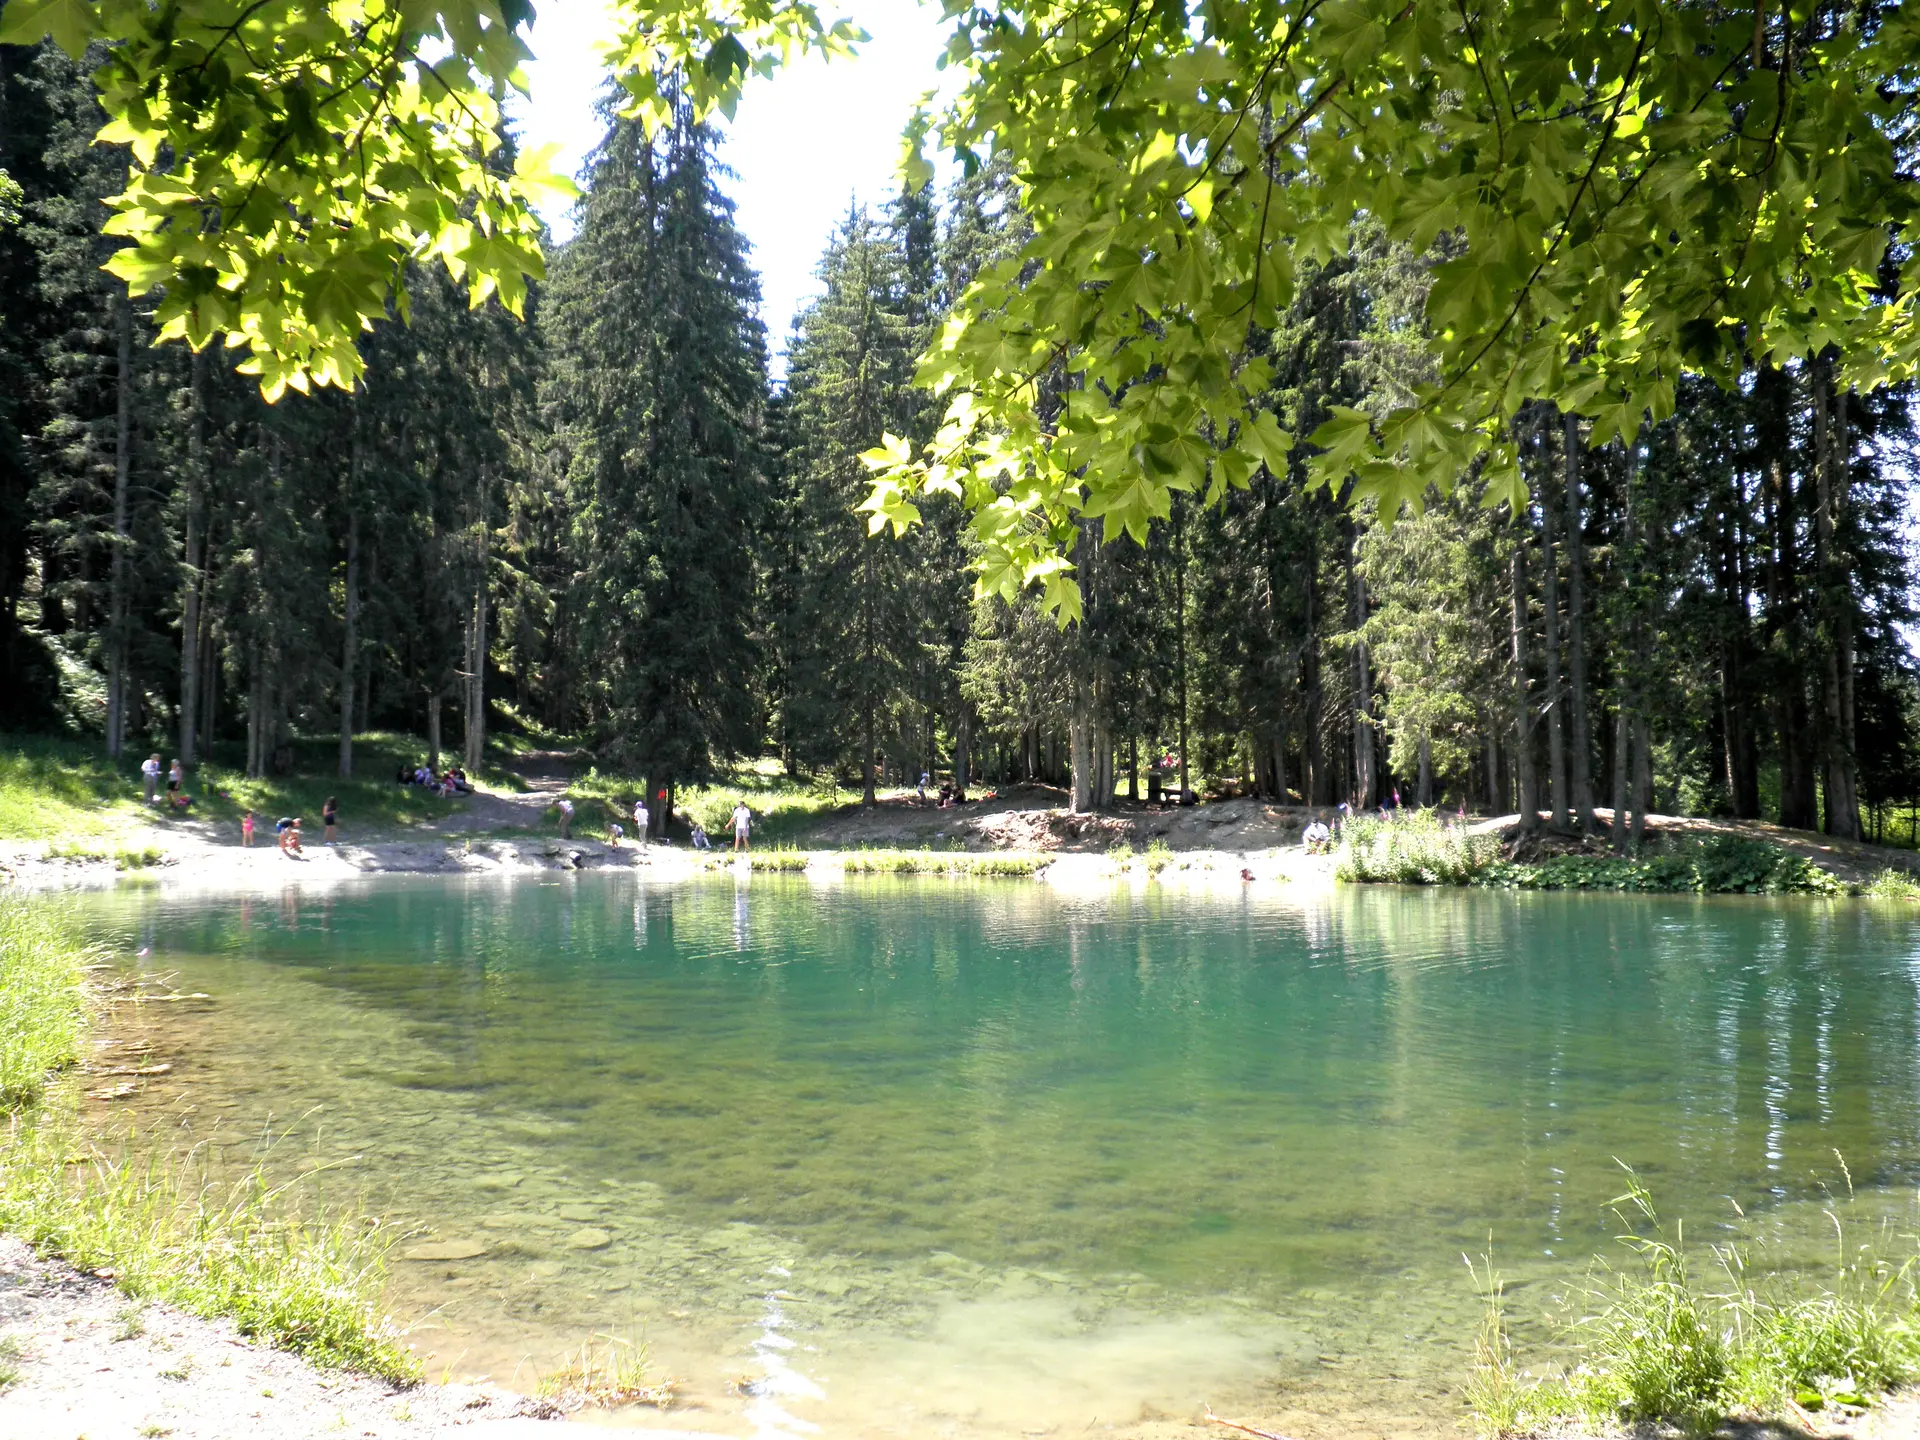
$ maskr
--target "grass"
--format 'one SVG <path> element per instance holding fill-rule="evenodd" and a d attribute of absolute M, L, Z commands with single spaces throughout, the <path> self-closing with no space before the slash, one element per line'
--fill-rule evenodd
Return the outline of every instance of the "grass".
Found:
<path fill-rule="evenodd" d="M 0 1228 L 44 1253 L 112 1278 L 131 1299 L 164 1301 L 200 1315 L 232 1317 L 243 1332 L 327 1366 L 344 1367 L 402 1382 L 418 1378 L 420 1366 L 376 1307 L 385 1274 L 386 1233 L 360 1215 L 303 1207 L 290 1188 L 271 1185 L 258 1163 L 233 1180 L 219 1181 L 206 1151 L 155 1153 L 131 1138 L 117 1154 L 96 1147 L 78 1115 L 74 1086 L 51 1083 L 75 1059 L 87 1022 L 82 946 L 58 910 L 0 897 L 0 1135 Z"/>
<path fill-rule="evenodd" d="M 1806 858 L 1770 841 L 1736 835 L 1668 838 L 1660 847 L 1629 856 L 1566 854 L 1534 862 L 1506 862 L 1497 838 L 1447 825 L 1431 811 L 1390 820 L 1356 818 L 1347 824 L 1336 873 L 1341 880 L 1356 883 L 1395 883 L 1542 890 L 1604 890 L 1649 893 L 1845 895 L 1848 885 Z"/>
<path fill-rule="evenodd" d="M 409 736 L 373 734 L 355 740 L 356 777 L 343 780 L 333 773 L 338 748 L 332 738 L 296 742 L 292 774 L 248 779 L 225 745 L 189 773 L 186 789 L 194 801 L 187 813 L 144 803 L 139 766 L 152 747 L 133 745 L 119 763 L 107 760 L 95 742 L 47 736 L 0 735 L 0 839 L 55 840 L 56 852 L 75 858 L 115 860 L 157 850 L 123 843 L 129 830 L 207 822 L 236 826 L 245 809 L 253 809 L 270 844 L 272 820 L 282 814 L 301 814 L 317 828 L 321 803 L 331 795 L 340 800 L 343 836 L 360 837 L 410 828 L 463 808 L 463 800 L 438 798 L 419 788 L 394 783 L 398 764 L 424 758 L 424 746 Z M 489 783 L 509 788 L 525 783 L 491 768 L 482 775 Z M 173 752 L 162 750 L 163 764 Z"/>
<path fill-rule="evenodd" d="M 1907 901 L 1920 900 L 1920 881 L 1910 872 L 1888 867 L 1880 872 L 1862 888 L 1862 894 L 1872 898 Z"/>
<path fill-rule="evenodd" d="M 1829 1281 L 1812 1287 L 1758 1268 L 1738 1246 L 1715 1246 L 1708 1251 L 1719 1276 L 1709 1290 L 1691 1272 L 1683 1226 L 1667 1237 L 1644 1185 L 1630 1175 L 1629 1191 L 1614 1202 L 1634 1264 L 1622 1269 L 1603 1264 L 1589 1295 L 1593 1311 L 1567 1327 L 1576 1363 L 1536 1378 L 1517 1368 L 1506 1329 L 1499 1278 L 1488 1265 L 1472 1267 L 1488 1304 L 1464 1394 L 1477 1431 L 1491 1437 L 1541 1434 L 1571 1422 L 1598 1428 L 1649 1421 L 1695 1435 L 1711 1434 L 1729 1419 L 1802 1420 L 1806 1411 L 1867 1409 L 1883 1395 L 1920 1377 L 1920 1292 L 1916 1292 L 1913 1254 L 1897 1261 L 1886 1254 L 1887 1236 L 1851 1248 L 1836 1207 L 1826 1212 L 1835 1229 L 1835 1263 Z"/>
<path fill-rule="evenodd" d="M 117 1154 L 93 1146 L 71 1109 L 54 1102 L 14 1116 L 0 1145 L 0 1228 L 84 1270 L 107 1273 L 132 1298 L 162 1301 L 202 1316 L 233 1318 L 244 1333 L 325 1366 L 352 1369 L 400 1383 L 419 1379 L 419 1364 L 378 1309 L 388 1242 L 382 1228 L 348 1212 L 306 1213 L 286 1187 L 271 1185 L 258 1165 L 227 1183 L 214 1179 L 214 1167 L 203 1151 L 150 1153 L 134 1140 Z"/>
<path fill-rule="evenodd" d="M 848 874 L 937 875 L 991 877 L 1032 877 L 1053 859 L 1048 855 L 1013 852 L 974 852 L 954 850 L 881 848 L 812 851 L 784 847 L 749 851 L 745 857 L 752 872 L 797 873 L 816 863 L 828 868 L 838 867 Z M 727 869 L 739 862 L 730 850 L 718 847 L 705 858 L 708 869 Z"/>
<path fill-rule="evenodd" d="M 694 819 L 709 833 L 717 847 L 732 840 L 731 812 L 742 799 L 754 814 L 753 837 L 757 843 L 778 842 L 804 835 L 824 816 L 858 799 L 857 792 L 841 789 L 830 777 L 822 780 L 789 777 L 775 760 L 763 760 L 738 767 L 730 777 L 707 786 L 679 787 L 674 796 L 677 811 Z M 586 824 L 589 830 L 613 820 L 627 822 L 635 798 L 645 792 L 645 778 L 591 768 L 571 781 L 567 793 L 578 809 L 575 825 Z"/>
<path fill-rule="evenodd" d="M 11 1336 L 0 1336 L 0 1391 L 4 1391 L 19 1380 L 21 1374 L 20 1361 L 22 1357 L 22 1350 L 18 1340 Z"/>
<path fill-rule="evenodd" d="M 671 1379 L 655 1382 L 649 1380 L 650 1369 L 646 1349 L 617 1336 L 592 1336 L 559 1367 L 538 1377 L 536 1396 L 566 1405 L 589 1404 L 608 1407 L 641 1402 L 666 1409 L 674 1400 L 678 1382 Z"/>
<path fill-rule="evenodd" d="M 39 1100 L 49 1077 L 73 1063 L 87 1024 L 83 987 L 84 953 L 68 929 L 65 915 L 53 906 L 0 896 L 0 1112 Z"/>

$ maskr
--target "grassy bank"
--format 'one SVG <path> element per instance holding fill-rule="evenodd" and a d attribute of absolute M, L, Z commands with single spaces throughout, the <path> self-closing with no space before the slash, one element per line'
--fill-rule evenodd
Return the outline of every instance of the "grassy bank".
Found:
<path fill-rule="evenodd" d="M 69 858 L 113 858 L 144 853 L 147 847 L 126 845 L 128 831 L 154 825 L 162 830 L 189 820 L 235 823 L 248 808 L 268 822 L 280 814 L 300 814 L 316 822 L 323 800 L 338 797 L 343 823 L 356 835 L 404 830 L 461 809 L 462 800 L 437 798 L 422 788 L 395 784 L 397 766 L 425 756 L 411 737 L 372 734 L 356 741 L 356 777 L 343 780 L 332 774 L 336 752 L 332 741 L 296 744 L 294 771 L 287 775 L 251 779 L 220 755 L 192 769 L 185 787 L 194 804 L 184 815 L 165 806 L 144 804 L 139 766 L 149 751 L 131 751 L 118 762 L 108 761 L 95 743 L 44 736 L 0 735 L 0 839 L 54 840 Z M 504 784 L 504 775 L 488 771 L 489 783 Z"/>
<path fill-rule="evenodd" d="M 1615 1205 L 1630 1261 L 1624 1267 L 1600 1266 L 1595 1286 L 1579 1299 L 1589 1312 L 1561 1327 L 1572 1361 L 1533 1375 L 1518 1367 L 1508 1333 L 1500 1281 L 1488 1265 L 1474 1269 L 1487 1295 L 1487 1311 L 1465 1395 L 1477 1430 L 1488 1437 L 1547 1435 L 1571 1424 L 1604 1432 L 1645 1422 L 1707 1436 L 1731 1420 L 1792 1423 L 1800 1434 L 1808 1411 L 1844 1414 L 1871 1407 L 1886 1392 L 1920 1379 L 1920 1302 L 1910 1237 L 1895 1242 L 1882 1224 L 1860 1239 L 1847 1234 L 1838 1203 L 1826 1212 L 1835 1229 L 1833 1266 L 1814 1282 L 1769 1267 L 1734 1245 L 1714 1245 L 1704 1256 L 1712 1271 L 1705 1281 L 1697 1277 L 1680 1228 L 1669 1234 L 1660 1224 L 1649 1193 L 1636 1179 Z"/>
<path fill-rule="evenodd" d="M 1017 852 L 972 852 L 961 850 L 870 848 L 839 851 L 817 851 L 780 847 L 749 851 L 745 857 L 751 870 L 757 873 L 799 873 L 816 863 L 851 874 L 932 875 L 993 877 L 1033 877 L 1055 857 L 1042 854 Z M 727 869 L 739 862 L 732 852 L 718 847 L 706 859 L 708 869 Z"/>
<path fill-rule="evenodd" d="M 128 1295 L 165 1301 L 202 1316 L 234 1318 L 243 1332 L 327 1366 L 346 1367 L 400 1382 L 418 1378 L 419 1365 L 378 1309 L 387 1245 L 385 1233 L 359 1216 L 307 1205 L 297 1191 L 270 1186 L 258 1165 L 222 1181 L 204 1151 L 156 1153 L 132 1137 L 116 1152 L 97 1146 L 78 1114 L 78 1087 L 60 1075 L 76 1058 L 87 1026 L 82 947 L 57 911 L 0 896 L 0 1107 L 5 1113 L 0 1142 L 0 1228 L 85 1270 L 108 1273 Z"/>
<path fill-rule="evenodd" d="M 1672 837 L 1633 856 L 1567 854 L 1532 862 L 1507 861 L 1496 838 L 1451 827 L 1430 813 L 1389 820 L 1357 819 L 1348 825 L 1338 861 L 1338 878 L 1351 882 L 1473 886 L 1536 890 L 1603 890 L 1645 893 L 1846 895 L 1851 887 L 1805 857 L 1769 841 L 1743 836 Z"/>

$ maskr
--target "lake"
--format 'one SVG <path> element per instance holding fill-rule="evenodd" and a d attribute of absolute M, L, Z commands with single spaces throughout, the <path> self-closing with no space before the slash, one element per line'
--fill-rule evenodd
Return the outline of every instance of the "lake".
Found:
<path fill-rule="evenodd" d="M 1041 883 L 712 877 L 673 883 L 595 874 L 478 880 L 409 878 L 233 898 L 133 889 L 79 901 L 118 960 L 210 998 L 149 1008 L 175 1070 L 113 1113 L 238 1154 L 270 1130 L 270 1166 L 321 1170 L 308 1184 L 398 1217 L 392 1301 L 437 1376 L 481 1373 L 521 1387 L 592 1332 L 644 1341 L 657 1371 L 684 1379 L 687 1405 L 623 1422 L 742 1436 L 1186 1435 L 1201 1404 L 1307 1435 L 1454 1435 L 1480 1301 L 1462 1256 L 1494 1252 L 1524 1348 L 1545 1346 L 1620 1227 L 1608 1210 L 1630 1164 L 1690 1235 L 1760 1244 L 1794 1266 L 1831 1260 L 1830 1196 L 1858 1190 L 1851 1214 L 1903 1214 L 1920 1168 L 1920 929 L 1909 911 L 1879 904 L 1353 889 L 1295 897 L 1272 885 L 1222 897 L 1151 885 L 1067 895 Z M 452 1240 L 485 1253 L 456 1261 L 401 1258 L 407 1249 Z"/>

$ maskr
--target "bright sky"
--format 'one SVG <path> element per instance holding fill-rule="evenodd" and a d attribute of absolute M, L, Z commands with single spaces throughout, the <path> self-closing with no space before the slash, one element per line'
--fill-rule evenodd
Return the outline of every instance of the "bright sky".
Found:
<path fill-rule="evenodd" d="M 734 122 L 716 119 L 725 136 L 720 158 L 736 175 L 726 183 L 763 284 L 762 315 L 780 374 L 790 323 L 799 305 L 818 291 L 813 272 L 830 233 L 854 201 L 880 207 L 896 192 L 900 133 L 915 101 L 942 79 L 934 67 L 944 42 L 937 5 L 905 0 L 859 0 L 856 19 L 872 36 L 854 59 L 825 62 L 814 56 L 767 80 L 750 79 Z M 561 144 L 554 168 L 574 175 L 601 134 L 592 106 L 603 76 L 593 45 L 607 33 L 607 12 L 600 0 L 543 0 L 530 38 L 536 60 L 528 68 L 533 99 L 513 107 L 524 145 Z M 558 238 L 572 232 L 571 216 L 558 208 L 545 213 Z M 827 3 L 820 11 L 829 20 L 844 12 Z"/>

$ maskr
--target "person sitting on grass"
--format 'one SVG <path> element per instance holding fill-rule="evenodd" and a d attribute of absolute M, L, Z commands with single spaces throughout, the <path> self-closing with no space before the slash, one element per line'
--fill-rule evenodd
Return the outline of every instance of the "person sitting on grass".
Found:
<path fill-rule="evenodd" d="M 301 820 L 298 816 L 280 817 L 277 823 L 278 846 L 282 853 L 299 858 L 304 858 L 300 830 Z"/>
<path fill-rule="evenodd" d="M 1327 825 L 1316 818 L 1305 827 L 1302 837 L 1306 851 L 1310 854 L 1326 853 L 1331 847 L 1331 833 Z"/>
<path fill-rule="evenodd" d="M 691 824 L 691 844 L 697 850 L 706 851 L 711 849 L 709 837 L 701 825 L 696 821 Z"/>

